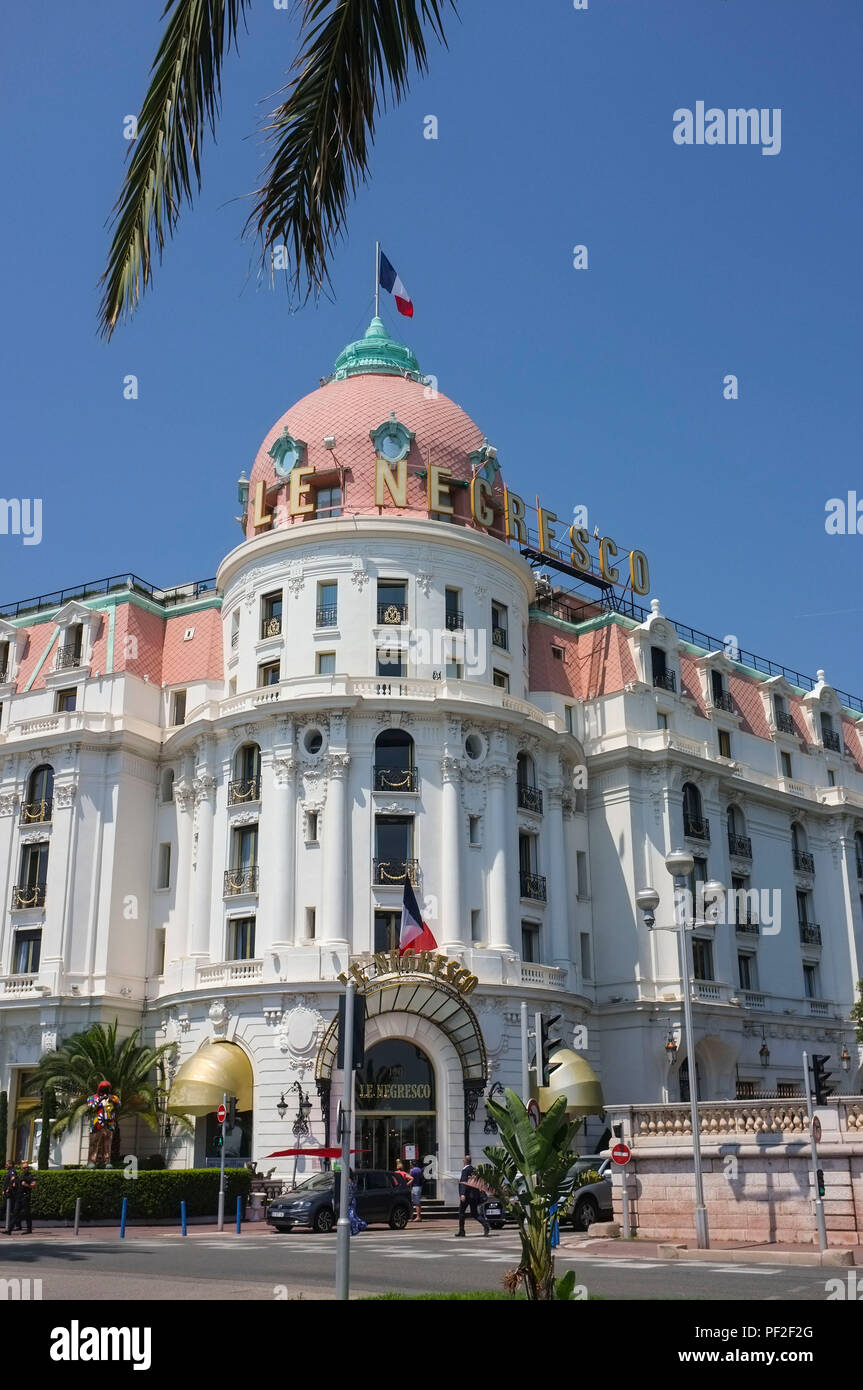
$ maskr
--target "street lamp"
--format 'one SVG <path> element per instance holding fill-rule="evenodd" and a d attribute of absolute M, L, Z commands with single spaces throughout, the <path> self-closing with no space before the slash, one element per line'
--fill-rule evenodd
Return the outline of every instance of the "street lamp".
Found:
<path fill-rule="evenodd" d="M 308 1117 L 312 1108 L 312 1104 L 307 1094 L 303 1090 L 301 1084 L 298 1079 L 288 1090 L 297 1090 L 299 1099 L 297 1117 L 292 1126 L 292 1132 L 296 1138 L 307 1136 L 310 1132 Z"/>
<path fill-rule="evenodd" d="M 843 1049 L 840 1060 L 843 1071 L 847 1072 L 850 1069 L 851 1057 L 847 1050 L 847 1046 L 843 1043 Z"/>
<path fill-rule="evenodd" d="M 704 1200 L 698 1104 L 696 1058 L 690 982 L 690 956 L 685 933 L 694 927 L 694 914 L 687 911 L 689 898 L 687 881 L 694 868 L 694 857 L 685 849 L 675 849 L 666 856 L 665 865 L 673 880 L 675 923 L 671 926 L 661 926 L 655 929 L 673 931 L 678 933 L 689 1078 L 689 1089 L 696 1201 L 695 1220 L 698 1249 L 709 1249 L 709 1233 L 707 1212 Z M 636 893 L 636 902 L 648 928 L 654 928 L 656 911 L 660 901 L 659 893 L 653 888 L 645 888 Z M 709 920 L 716 914 L 711 911 L 724 895 L 724 885 L 715 879 L 702 886 L 703 901 Z"/>
<path fill-rule="evenodd" d="M 670 1030 L 664 1048 L 665 1053 L 669 1066 L 673 1066 L 677 1059 L 678 1051 L 678 1047 L 677 1042 Z"/>
<path fill-rule="evenodd" d="M 769 1066 L 770 1058 L 770 1051 L 764 1034 L 762 1031 L 762 1044 L 759 1050 L 759 1056 L 762 1067 L 766 1068 Z"/>
<path fill-rule="evenodd" d="M 285 1100 L 284 1092 L 282 1093 L 279 1101 L 276 1106 L 277 1112 L 281 1120 L 283 1120 L 288 1109 L 288 1106 Z"/>

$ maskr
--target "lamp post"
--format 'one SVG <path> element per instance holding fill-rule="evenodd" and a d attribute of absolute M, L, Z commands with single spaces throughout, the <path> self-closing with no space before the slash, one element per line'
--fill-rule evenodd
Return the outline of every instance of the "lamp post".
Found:
<path fill-rule="evenodd" d="M 655 927 L 655 912 L 661 899 L 654 888 L 641 889 L 636 895 L 636 902 L 649 929 L 674 931 L 678 934 L 689 1080 L 689 1090 L 696 1202 L 695 1219 L 697 1245 L 699 1249 L 710 1249 L 707 1211 L 704 1199 L 698 1104 L 698 1094 L 690 979 L 690 954 L 686 933 L 694 928 L 694 914 L 687 912 L 688 888 L 687 881 L 694 868 L 694 856 L 682 849 L 676 849 L 665 857 L 666 868 L 674 881 L 675 925 Z M 724 895 L 724 885 L 712 879 L 702 889 L 705 905 L 714 903 Z"/>
<path fill-rule="evenodd" d="M 486 1119 L 484 1123 L 484 1133 L 489 1134 L 498 1134 L 498 1124 L 493 1118 L 488 1110 L 488 1106 L 486 1103 Z M 491 1087 L 488 1093 L 487 1101 L 493 1100 L 496 1094 L 505 1095 L 505 1089 L 500 1082 L 495 1082 Z"/>

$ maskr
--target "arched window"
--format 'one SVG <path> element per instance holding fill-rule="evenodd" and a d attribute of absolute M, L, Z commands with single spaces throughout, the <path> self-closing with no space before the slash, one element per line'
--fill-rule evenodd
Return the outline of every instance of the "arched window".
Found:
<path fill-rule="evenodd" d="M 692 783 L 688 782 L 683 785 L 683 805 L 684 833 L 687 837 L 702 840 L 709 840 L 709 823 L 703 816 L 701 795 L 699 789 Z"/>
<path fill-rule="evenodd" d="M 794 867 L 798 872 L 810 873 L 814 872 L 814 862 L 812 855 L 808 852 L 806 830 L 800 822 L 792 822 L 791 829 L 792 852 Z"/>
<path fill-rule="evenodd" d="M 414 791 L 418 789 L 416 769 L 414 765 L 414 741 L 410 734 L 400 729 L 387 729 L 377 736 L 375 747 L 374 785 L 376 790 L 387 790 Z"/>
<path fill-rule="evenodd" d="M 27 783 L 26 799 L 22 809 L 22 823 L 46 822 L 51 820 L 53 800 L 54 778 L 53 768 L 49 765 L 40 765 L 31 773 Z"/>
<path fill-rule="evenodd" d="M 536 776 L 534 760 L 530 754 L 521 750 L 517 755 L 516 775 L 517 798 L 519 807 L 539 813 L 542 813 L 542 793 L 536 785 Z"/>
<path fill-rule="evenodd" d="M 175 776 L 173 769 L 168 768 L 163 771 L 160 788 L 160 799 L 163 804 L 171 802 L 173 798 L 173 792 Z"/>
<path fill-rule="evenodd" d="M 728 829 L 729 849 L 731 854 L 747 858 L 751 858 L 751 842 L 746 833 L 746 823 L 742 810 L 732 803 L 728 808 L 727 819 Z"/>
<path fill-rule="evenodd" d="M 261 755 L 259 746 L 255 743 L 247 743 L 240 746 L 234 756 L 233 771 L 233 780 L 229 783 L 228 805 L 259 801 L 261 793 Z"/>
<path fill-rule="evenodd" d="M 822 741 L 825 748 L 837 752 L 841 752 L 841 741 L 839 735 L 836 731 L 834 724 L 833 717 L 828 712 L 822 712 L 820 716 L 821 725 Z"/>

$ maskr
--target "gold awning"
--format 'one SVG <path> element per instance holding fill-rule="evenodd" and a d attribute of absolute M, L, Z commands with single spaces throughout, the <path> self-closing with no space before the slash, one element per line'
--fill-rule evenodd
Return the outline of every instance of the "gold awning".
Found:
<path fill-rule="evenodd" d="M 211 1042 L 204 1045 L 180 1067 L 171 1089 L 167 1109 L 171 1113 L 201 1116 L 217 1110 L 225 1095 L 236 1098 L 238 1112 L 248 1111 L 253 1108 L 253 1072 L 247 1055 L 238 1045 L 228 1042 Z"/>
<path fill-rule="evenodd" d="M 544 1114 L 562 1094 L 567 1100 L 566 1114 L 576 1116 L 601 1113 L 604 1109 L 601 1085 L 589 1063 L 581 1056 L 568 1049 L 558 1049 L 552 1055 L 552 1062 L 560 1063 L 551 1074 L 549 1088 L 540 1088 L 538 1098 L 540 1109 Z"/>

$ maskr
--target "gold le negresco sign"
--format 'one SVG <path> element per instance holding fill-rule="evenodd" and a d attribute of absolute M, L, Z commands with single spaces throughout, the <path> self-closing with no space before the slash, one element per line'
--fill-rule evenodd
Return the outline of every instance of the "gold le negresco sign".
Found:
<path fill-rule="evenodd" d="M 427 951 L 419 952 L 408 950 L 401 957 L 396 949 L 385 953 L 375 953 L 369 966 L 362 966 L 355 961 L 350 964 L 347 971 L 339 974 L 338 979 L 344 984 L 352 977 L 361 991 L 374 979 L 392 975 L 424 975 L 453 987 L 462 995 L 469 995 L 478 983 L 478 978 L 463 966 L 460 961 Z"/>

